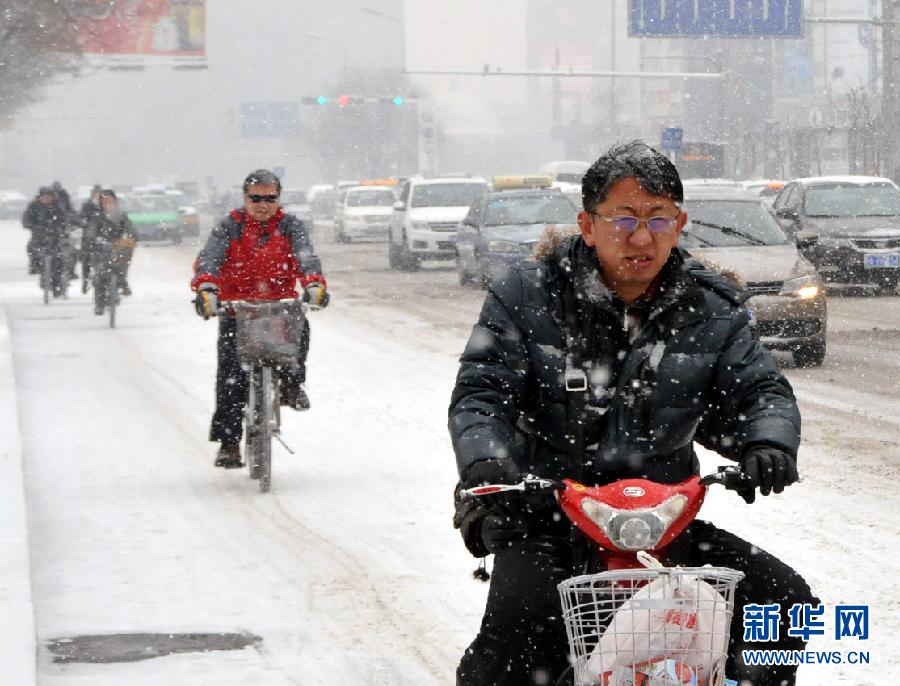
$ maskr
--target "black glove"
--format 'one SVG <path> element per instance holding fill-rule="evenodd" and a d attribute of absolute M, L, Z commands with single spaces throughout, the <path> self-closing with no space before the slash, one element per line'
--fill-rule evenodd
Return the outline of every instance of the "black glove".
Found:
<path fill-rule="evenodd" d="M 795 459 L 788 454 L 776 448 L 763 445 L 749 447 L 741 460 L 742 470 L 748 483 L 747 488 L 738 492 L 748 504 L 755 502 L 756 488 L 764 496 L 768 496 L 771 492 L 781 493 L 785 487 L 798 481 L 799 477 Z"/>
<path fill-rule="evenodd" d="M 214 284 L 207 282 L 200 284 L 197 290 L 197 294 L 194 300 L 195 307 L 197 314 L 207 320 L 212 316 L 216 316 L 218 309 L 218 287 Z"/>
<path fill-rule="evenodd" d="M 454 518 L 454 526 L 459 529 L 468 550 L 477 558 L 498 552 L 527 537 L 528 531 L 521 494 L 516 492 L 495 495 L 461 499 L 457 496 L 457 509 Z M 521 477 L 515 463 L 508 459 L 489 459 L 473 463 L 464 472 L 457 493 L 461 490 L 487 484 L 514 484 L 520 481 Z"/>

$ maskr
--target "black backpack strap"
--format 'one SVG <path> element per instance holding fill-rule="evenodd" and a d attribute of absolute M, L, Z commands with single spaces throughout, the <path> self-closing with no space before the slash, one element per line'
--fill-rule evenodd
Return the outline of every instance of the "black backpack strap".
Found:
<path fill-rule="evenodd" d="M 565 366 L 564 381 L 567 399 L 567 436 L 569 443 L 569 460 L 574 472 L 573 477 L 580 482 L 584 479 L 585 448 L 584 431 L 584 413 L 587 400 L 588 386 L 588 379 L 585 368 L 589 332 L 582 330 L 579 314 L 580 307 L 574 291 L 574 286 L 571 279 L 563 291 L 562 306 L 563 311 L 561 319 L 565 349 Z"/>

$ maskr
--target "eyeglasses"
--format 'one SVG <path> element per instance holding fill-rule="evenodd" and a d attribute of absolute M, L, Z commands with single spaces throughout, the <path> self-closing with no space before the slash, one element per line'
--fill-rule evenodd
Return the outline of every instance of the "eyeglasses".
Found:
<path fill-rule="evenodd" d="M 592 211 L 590 214 L 602 220 L 611 222 L 617 230 L 625 232 L 630 234 L 637 230 L 641 224 L 645 224 L 650 232 L 654 234 L 666 233 L 672 229 L 676 223 L 678 217 L 658 216 L 643 219 L 630 215 L 622 215 L 607 217 L 598 214 Z"/>
<path fill-rule="evenodd" d="M 278 201 L 280 195 L 274 194 L 266 195 L 250 194 L 247 196 L 252 203 L 259 203 L 263 202 L 270 203 L 274 203 Z"/>

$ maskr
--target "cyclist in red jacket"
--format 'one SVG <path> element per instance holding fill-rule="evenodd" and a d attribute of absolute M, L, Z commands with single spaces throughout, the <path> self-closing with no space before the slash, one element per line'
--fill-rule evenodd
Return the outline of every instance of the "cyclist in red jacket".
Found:
<path fill-rule="evenodd" d="M 191 287 L 196 292 L 195 305 L 199 315 L 207 318 L 216 314 L 219 300 L 273 300 L 299 297 L 296 287 L 297 280 L 305 291 L 304 298 L 317 307 L 325 307 L 329 300 L 319 258 L 315 255 L 307 226 L 299 219 L 282 211 L 279 201 L 281 189 L 280 179 L 270 171 L 261 169 L 250 174 L 243 183 L 244 208 L 232 210 L 213 230 L 195 262 Z M 216 395 L 216 407 L 210 430 L 210 440 L 221 443 L 214 465 L 233 469 L 243 466 L 239 446 L 242 434 L 242 418 L 248 390 L 247 374 L 241 367 L 236 348 L 234 317 L 226 314 L 219 318 Z M 281 403 L 299 410 L 309 409 L 310 403 L 304 387 L 309 338 L 309 324 L 305 322 L 298 368 L 281 370 Z"/>

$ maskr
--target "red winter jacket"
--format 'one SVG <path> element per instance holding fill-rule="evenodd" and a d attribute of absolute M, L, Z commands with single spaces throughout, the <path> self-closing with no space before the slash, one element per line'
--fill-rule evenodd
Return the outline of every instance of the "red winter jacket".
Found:
<path fill-rule="evenodd" d="M 201 283 L 209 282 L 218 286 L 220 300 L 269 300 L 299 297 L 294 285 L 298 278 L 303 287 L 313 282 L 325 283 L 319 258 L 314 254 L 308 231 L 304 223 L 292 215 L 285 215 L 280 209 L 269 222 L 262 224 L 250 218 L 241 210 L 234 210 L 214 228 L 194 264 L 195 275 L 190 285 L 195 291 Z"/>

